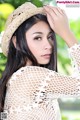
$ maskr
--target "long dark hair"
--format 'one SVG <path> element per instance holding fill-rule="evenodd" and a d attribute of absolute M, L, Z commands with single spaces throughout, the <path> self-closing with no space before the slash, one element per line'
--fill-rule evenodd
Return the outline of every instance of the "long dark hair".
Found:
<path fill-rule="evenodd" d="M 29 60 L 31 61 L 33 66 L 39 66 L 47 68 L 51 70 L 53 70 L 57 71 L 57 50 L 56 39 L 54 31 L 53 32 L 53 39 L 54 39 L 53 43 L 54 45 L 53 50 L 50 61 L 47 65 L 39 65 L 36 59 L 32 53 L 30 51 L 27 45 L 26 37 L 25 35 L 26 31 L 39 21 L 43 21 L 47 23 L 48 25 L 48 22 L 46 16 L 39 14 L 34 16 L 33 16 L 20 25 L 13 35 L 13 36 L 11 37 L 16 36 L 16 49 L 13 43 L 12 38 L 11 38 L 9 46 L 8 56 L 7 57 L 7 61 L 6 65 L 5 70 L 3 73 L 2 77 L 0 81 L 0 111 L 3 111 L 4 103 L 6 92 L 6 84 L 13 73 L 19 69 L 20 68 L 26 65 L 26 61 Z"/>

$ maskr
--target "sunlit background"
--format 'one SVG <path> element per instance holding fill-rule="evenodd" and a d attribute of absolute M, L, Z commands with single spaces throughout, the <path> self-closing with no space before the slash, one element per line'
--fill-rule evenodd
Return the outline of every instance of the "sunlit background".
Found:
<path fill-rule="evenodd" d="M 30 1 L 37 6 L 41 6 L 44 5 L 49 4 L 53 6 L 57 6 L 65 10 L 66 13 L 69 19 L 70 25 L 71 28 L 73 32 L 78 40 L 79 42 L 80 40 L 80 5 L 74 5 L 74 8 L 70 3 L 69 7 L 67 4 L 55 3 L 58 1 L 52 0 L 0 0 L 0 45 L 1 43 L 1 37 L 3 33 L 5 24 L 5 22 L 11 12 L 20 5 L 24 3 L 25 2 Z M 59 100 L 62 117 L 62 120 L 80 120 L 80 99 L 72 98 L 68 99 L 64 99 L 64 98 Z M 56 35 L 57 39 L 58 49 L 58 71 L 61 73 L 69 75 L 72 74 L 73 70 L 72 72 L 71 64 L 68 53 L 67 48 L 68 48 L 67 46 L 60 36 Z M 3 70 L 4 70 L 7 58 L 3 55 L 1 48 L 0 46 L 0 77 L 1 77 Z M 64 0 L 57 0 L 60 1 L 66 1 Z M 77 1 L 79 0 L 75 0 L 73 1 Z M 73 0 L 68 0 L 71 1 Z"/>
<path fill-rule="evenodd" d="M 57 1 L 61 2 L 62 1 L 64 0 L 56 0 L 57 4 L 57 6 L 63 9 L 63 11 L 64 9 L 69 19 L 70 23 L 71 26 L 72 24 L 72 20 L 74 23 L 75 24 L 71 27 L 74 29 L 72 29 L 78 40 L 80 39 L 80 26 L 79 28 L 80 24 L 80 12 L 79 14 L 80 8 L 80 4 L 74 3 L 67 3 L 69 4 L 65 3 L 66 4 L 62 3 L 58 3 Z M 60 105 L 62 108 L 63 119 L 66 120 L 80 120 L 80 99 L 76 99 L 72 98 L 73 99 L 68 99 L 62 98 L 64 99 L 61 99 Z M 75 2 L 79 1 L 77 0 L 73 1 Z M 69 0 L 71 2 L 74 0 Z M 77 25 L 77 21 L 79 21 L 78 23 Z M 65 2 L 66 0 L 63 1 Z M 65 109 L 64 107 L 65 105 Z"/>

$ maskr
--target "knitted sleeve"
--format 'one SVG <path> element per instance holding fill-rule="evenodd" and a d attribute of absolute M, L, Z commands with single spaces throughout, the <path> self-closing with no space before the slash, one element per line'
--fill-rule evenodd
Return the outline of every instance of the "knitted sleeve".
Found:
<path fill-rule="evenodd" d="M 75 44 L 75 45 L 68 49 L 69 54 L 70 56 L 72 68 L 73 72 L 72 76 L 80 78 L 80 45 Z"/>
<path fill-rule="evenodd" d="M 56 98 L 71 97 L 77 97 L 79 96 L 80 98 L 80 45 L 75 44 L 75 45 L 68 49 L 70 57 L 71 57 L 71 61 L 73 70 L 74 71 L 72 75 L 71 76 L 63 75 L 54 71 L 51 71 L 49 74 L 50 81 L 46 81 L 48 82 L 47 91 L 48 92 L 52 92 L 54 97 Z"/>
<path fill-rule="evenodd" d="M 69 50 L 73 61 L 78 72 L 76 78 L 76 74 L 75 76 L 71 76 L 63 75 L 54 71 L 50 70 L 46 68 L 34 66 L 29 66 L 23 67 L 19 70 L 13 74 L 9 81 L 7 85 L 7 91 L 5 99 L 4 110 L 8 112 L 8 118 L 7 120 L 27 120 L 33 120 L 31 119 L 37 120 L 39 119 L 44 120 L 44 115 L 43 117 L 42 114 L 45 115 L 44 111 L 47 109 L 43 108 L 43 104 L 47 104 L 50 99 L 68 97 L 80 97 L 80 79 L 79 75 L 80 75 L 79 71 L 80 61 L 80 45 L 75 45 Z M 42 117 L 41 119 L 41 115 Z M 55 111 L 54 112 L 55 114 Z"/>

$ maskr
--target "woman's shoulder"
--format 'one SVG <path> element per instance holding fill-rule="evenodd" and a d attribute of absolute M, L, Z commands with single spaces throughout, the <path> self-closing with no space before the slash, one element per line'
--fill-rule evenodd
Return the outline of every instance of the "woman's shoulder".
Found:
<path fill-rule="evenodd" d="M 37 66 L 24 66 L 26 67 L 22 67 L 12 74 L 12 75 L 8 82 L 10 85 L 12 82 L 16 82 L 14 83 L 19 82 L 23 83 L 24 82 L 25 84 L 25 81 L 29 83 L 31 81 L 37 80 L 38 79 L 39 80 L 44 79 L 47 75 L 48 77 L 48 75 L 51 70 L 49 70 L 49 69 Z"/>
<path fill-rule="evenodd" d="M 47 68 L 36 66 L 25 66 L 23 67 L 22 67 L 15 72 L 14 72 L 12 76 L 16 75 L 20 75 L 26 72 L 27 73 L 43 73 L 51 71 L 52 70 L 50 70 Z"/>

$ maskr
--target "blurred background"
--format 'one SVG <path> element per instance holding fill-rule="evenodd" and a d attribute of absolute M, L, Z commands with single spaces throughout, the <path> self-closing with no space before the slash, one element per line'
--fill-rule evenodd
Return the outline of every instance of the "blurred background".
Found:
<path fill-rule="evenodd" d="M 5 24 L 7 17 L 8 19 L 9 14 L 13 12 L 13 10 L 17 8 L 19 6 L 25 2 L 31 2 L 37 6 L 42 6 L 46 4 L 48 4 L 61 7 L 61 8 L 65 9 L 66 12 L 69 19 L 70 26 L 73 32 L 78 40 L 79 42 L 80 40 L 80 15 L 79 10 L 80 8 L 74 8 L 74 9 L 69 7 L 67 8 L 62 4 L 56 4 L 58 3 L 54 0 L 0 0 L 0 78 L 1 76 L 3 71 L 4 71 L 7 58 L 3 55 L 1 48 L 1 37 L 5 28 Z M 62 116 L 62 120 L 80 120 L 80 99 L 72 98 L 68 99 L 60 99 L 59 102 Z M 68 48 L 67 46 L 60 36 L 56 35 L 57 39 L 58 51 L 58 71 L 61 73 L 68 75 L 72 74 L 73 70 L 72 72 L 71 65 L 71 61 L 70 61 L 67 49 Z"/>

